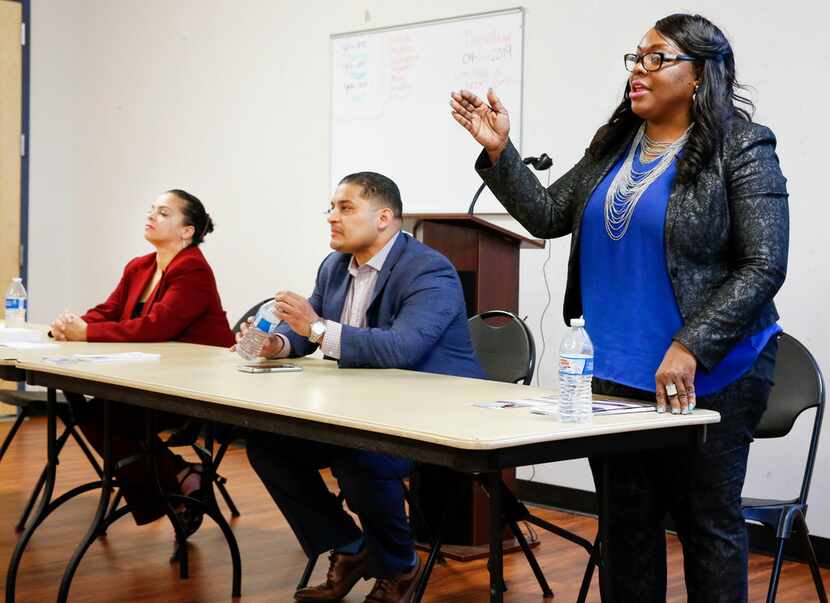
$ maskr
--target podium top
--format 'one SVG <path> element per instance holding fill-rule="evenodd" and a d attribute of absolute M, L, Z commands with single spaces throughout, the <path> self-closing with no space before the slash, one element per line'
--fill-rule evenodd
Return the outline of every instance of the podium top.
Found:
<path fill-rule="evenodd" d="M 471 215 L 464 213 L 404 213 L 402 217 L 406 220 L 412 220 L 417 223 L 424 221 L 443 223 L 455 223 L 460 225 L 466 222 L 469 227 L 491 232 L 514 241 L 520 248 L 535 249 L 545 249 L 546 241 L 542 239 L 528 238 L 488 221 L 477 215 Z"/>

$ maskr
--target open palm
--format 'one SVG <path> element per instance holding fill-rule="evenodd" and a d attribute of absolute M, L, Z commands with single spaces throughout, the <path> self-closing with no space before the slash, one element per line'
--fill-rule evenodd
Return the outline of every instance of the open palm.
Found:
<path fill-rule="evenodd" d="M 470 91 L 462 90 L 452 93 L 450 102 L 453 118 L 470 132 L 474 139 L 490 153 L 500 153 L 506 144 L 508 139 L 510 126 L 508 112 L 492 89 L 488 93 L 487 98 L 490 106 Z"/>

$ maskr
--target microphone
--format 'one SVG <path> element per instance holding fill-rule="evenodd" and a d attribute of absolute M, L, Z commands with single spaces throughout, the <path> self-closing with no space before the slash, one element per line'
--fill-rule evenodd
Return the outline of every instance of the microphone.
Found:
<path fill-rule="evenodd" d="M 535 170 L 540 171 L 546 170 L 552 167 L 553 162 L 549 155 L 543 152 L 539 157 L 529 156 L 522 159 L 522 162 L 526 165 L 532 166 Z M 468 209 L 468 215 L 473 215 L 475 206 L 479 197 L 486 185 L 485 183 L 482 183 L 477 190 Z"/>
<path fill-rule="evenodd" d="M 542 153 L 539 157 L 535 157 L 531 156 L 527 157 L 522 160 L 525 165 L 531 165 L 534 169 L 538 171 L 542 171 L 548 169 L 553 166 L 553 161 L 546 153 Z"/>

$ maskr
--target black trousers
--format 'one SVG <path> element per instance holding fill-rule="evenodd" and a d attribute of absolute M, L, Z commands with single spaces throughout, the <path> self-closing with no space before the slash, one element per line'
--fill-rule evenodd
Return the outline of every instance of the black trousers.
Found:
<path fill-rule="evenodd" d="M 610 542 L 606 544 L 613 571 L 612 581 L 616 601 L 624 603 L 664 603 L 666 599 L 666 561 L 665 516 L 670 513 L 683 548 L 685 580 L 689 603 L 745 603 L 748 596 L 748 547 L 746 529 L 741 508 L 741 495 L 746 472 L 748 452 L 753 433 L 765 409 L 772 383 L 771 378 L 778 343 L 773 339 L 748 373 L 719 392 L 697 398 L 697 407 L 719 411 L 722 422 L 708 427 L 707 442 L 700 447 L 662 450 L 589 459 L 599 493 L 603 464 L 608 463 L 610 472 Z M 595 394 L 619 396 L 654 401 L 654 394 L 596 378 L 593 389 Z"/>
<path fill-rule="evenodd" d="M 248 437 L 247 449 L 249 461 L 285 517 L 307 555 L 311 557 L 355 541 L 365 535 L 369 558 L 368 577 L 394 577 L 409 569 L 413 561 L 414 547 L 405 511 L 402 479 L 411 472 L 411 461 L 384 454 L 363 451 L 278 435 L 253 432 Z M 357 514 L 363 527 L 362 532 L 326 485 L 318 471 L 329 466 L 338 482 L 349 508 Z"/>

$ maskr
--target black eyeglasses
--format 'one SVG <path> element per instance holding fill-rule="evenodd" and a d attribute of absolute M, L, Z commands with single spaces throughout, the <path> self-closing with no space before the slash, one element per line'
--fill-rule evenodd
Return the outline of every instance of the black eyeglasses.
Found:
<path fill-rule="evenodd" d="M 625 68 L 630 72 L 634 71 L 638 63 L 642 64 L 643 68 L 648 72 L 654 72 L 660 70 L 664 64 L 679 61 L 698 61 L 697 57 L 681 54 L 670 56 L 660 52 L 651 52 L 644 54 L 639 54 L 629 53 L 624 55 L 624 60 Z"/>

